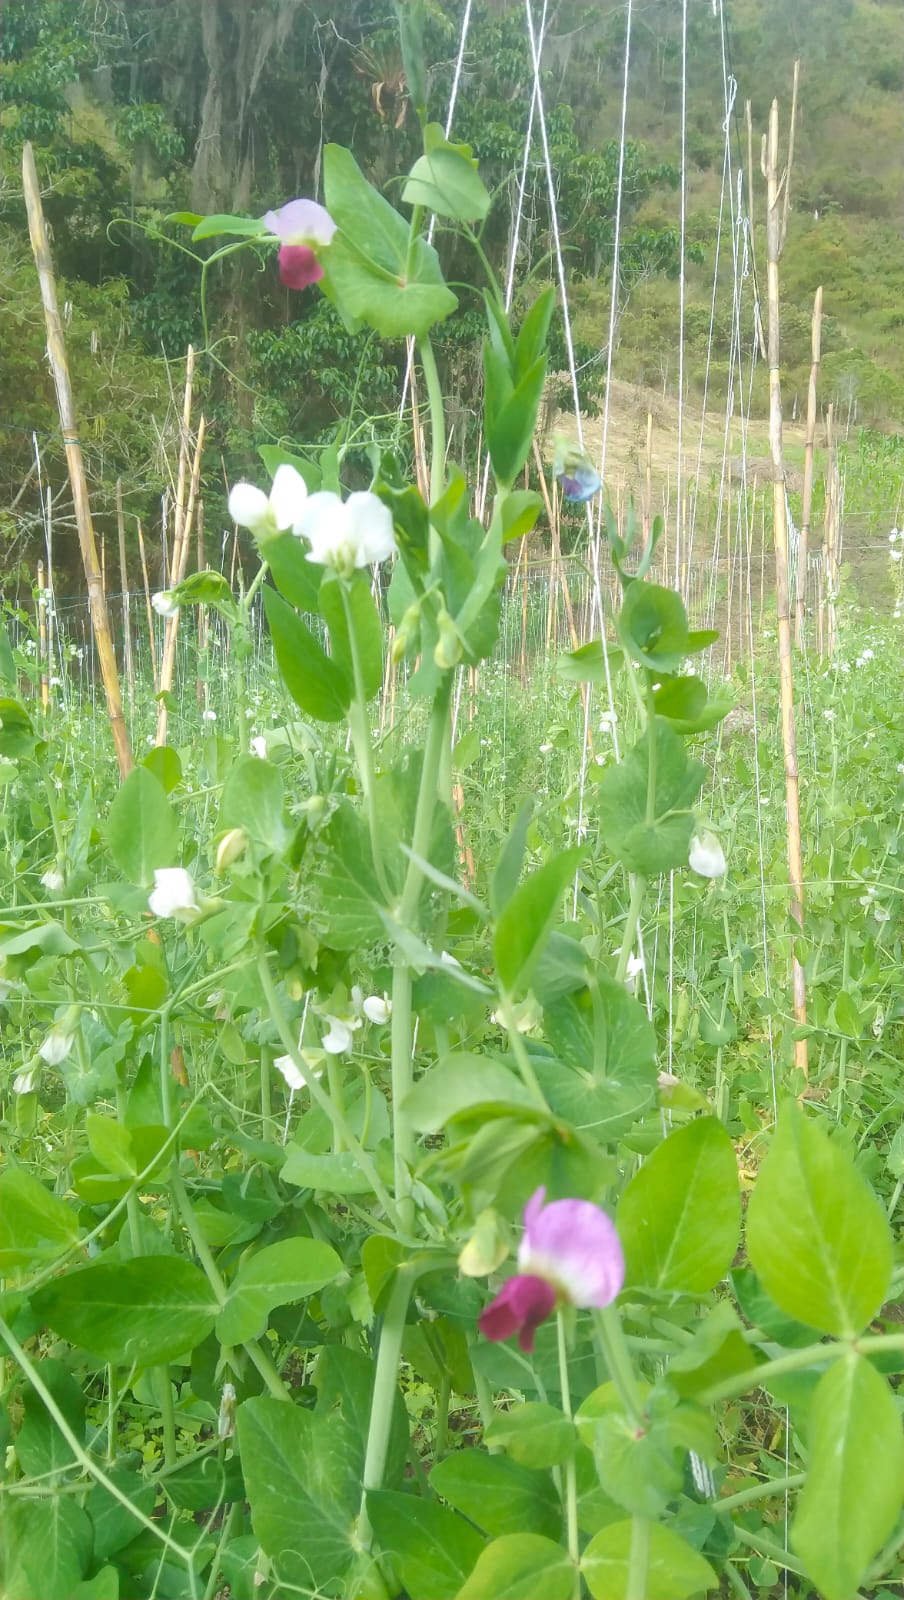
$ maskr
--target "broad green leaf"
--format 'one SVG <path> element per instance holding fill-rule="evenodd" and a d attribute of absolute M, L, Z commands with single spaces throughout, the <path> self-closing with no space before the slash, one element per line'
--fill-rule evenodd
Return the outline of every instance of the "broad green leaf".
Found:
<path fill-rule="evenodd" d="M 683 739 L 661 718 L 653 718 L 656 755 L 654 766 L 655 798 L 652 824 L 647 819 L 647 794 L 651 773 L 649 755 L 650 730 L 627 754 L 623 760 L 606 771 L 596 789 L 601 828 L 606 845 L 628 870 L 650 875 L 687 865 L 690 840 L 695 824 L 691 808 L 707 773 L 703 763 L 688 758 Z"/>
<path fill-rule="evenodd" d="M 477 170 L 468 146 L 449 144 L 439 124 L 430 124 L 425 130 L 425 153 L 414 164 L 403 188 L 402 199 L 407 204 L 420 206 L 457 221 L 483 221 L 490 208 L 490 196 Z"/>
<path fill-rule="evenodd" d="M 747 1209 L 747 1247 L 750 1260 L 770 1298 L 789 1316 L 835 1337 L 853 1337 L 867 1326 L 882 1304 L 889 1289 L 893 1260 L 892 1236 L 884 1210 L 863 1175 L 854 1166 L 847 1152 L 792 1101 L 781 1109 L 778 1125 Z"/>
<path fill-rule="evenodd" d="M 0 682 L 15 689 L 18 675 L 6 625 L 0 623 Z"/>
<path fill-rule="evenodd" d="M 203 217 L 194 227 L 192 238 L 193 242 L 224 235 L 254 237 L 268 235 L 268 230 L 263 219 L 256 219 L 227 214 L 212 214 Z M 191 213 L 176 213 L 172 220 L 188 219 Z"/>
<path fill-rule="evenodd" d="M 734 703 L 730 691 L 724 686 L 719 686 L 711 696 L 700 678 L 690 675 L 665 678 L 653 693 L 653 703 L 655 714 L 667 720 L 676 732 L 686 735 L 711 730 L 728 714 Z"/>
<path fill-rule="evenodd" d="M 49 920 L 23 927 L 19 924 L 0 924 L 0 959 L 18 955 L 28 955 L 34 957 L 68 955 L 74 953 L 79 947 L 59 922 Z"/>
<path fill-rule="evenodd" d="M 458 1593 L 457 1600 L 569 1600 L 574 1593 L 576 1573 L 567 1551 L 551 1539 L 532 1533 L 497 1538 L 482 1552 L 472 1573 Z"/>
<path fill-rule="evenodd" d="M 279 770 L 270 763 L 251 755 L 241 755 L 230 768 L 223 791 L 218 828 L 223 831 L 240 826 L 253 839 L 272 851 L 280 851 L 286 843 L 288 832 L 283 819 L 284 807 L 283 782 Z"/>
<path fill-rule="evenodd" d="M 116 1119 L 89 1112 L 85 1120 L 86 1132 L 91 1153 L 106 1171 L 124 1178 L 133 1178 L 143 1171 L 169 1138 L 169 1131 L 164 1125 L 125 1127 Z"/>
<path fill-rule="evenodd" d="M 212 605 L 231 620 L 237 616 L 236 607 L 228 581 L 223 574 L 215 570 L 202 570 L 192 574 L 168 592 L 172 600 L 180 606 L 195 605 Z"/>
<path fill-rule="evenodd" d="M 318 607 L 318 595 L 324 571 L 323 567 L 308 560 L 306 553 L 308 547 L 290 533 L 286 533 L 260 542 L 260 553 L 269 565 L 271 575 L 281 595 L 292 606 L 302 611 L 316 614 Z"/>
<path fill-rule="evenodd" d="M 264 608 L 279 669 L 288 690 L 295 702 L 307 715 L 326 722 L 335 722 L 343 719 L 351 698 L 351 686 L 344 672 L 326 653 L 310 629 L 288 604 L 272 589 L 265 586 L 263 590 Z"/>
<path fill-rule="evenodd" d="M 701 1117 L 669 1135 L 653 1152 L 625 1189 L 618 1207 L 617 1224 L 626 1259 L 626 1285 L 697 1294 L 710 1290 L 727 1273 L 736 1252 L 740 1233 L 740 1200 L 736 1159 L 732 1143 L 722 1123 L 711 1117 Z"/>
<path fill-rule="evenodd" d="M 542 354 L 527 370 L 505 399 L 491 411 L 489 391 L 485 403 L 485 420 L 487 444 L 496 478 L 500 485 L 508 489 L 524 465 L 533 441 L 538 411 L 546 376 L 546 357 Z"/>
<path fill-rule="evenodd" d="M 172 1472 L 168 1471 L 160 1481 L 171 1504 L 180 1510 L 195 1512 L 244 1499 L 245 1493 L 240 1461 L 236 1456 L 229 1456 L 221 1461 L 215 1454 L 195 1456 L 182 1463 Z"/>
<path fill-rule="evenodd" d="M 527 797 L 520 805 L 507 838 L 501 849 L 491 881 L 490 896 L 491 911 L 498 916 L 515 892 L 525 856 L 527 836 L 535 806 L 534 797 Z"/>
<path fill-rule="evenodd" d="M 25 1416 L 15 1440 L 16 1457 L 23 1474 L 35 1477 L 57 1473 L 73 1466 L 76 1460 L 71 1448 L 36 1391 L 29 1386 L 24 1395 Z M 81 1442 L 84 1438 L 85 1401 L 81 1387 L 62 1363 L 56 1359 L 44 1357 L 41 1362 L 41 1378 L 76 1438 Z"/>
<path fill-rule="evenodd" d="M 859 1038 L 862 1032 L 862 1023 L 859 1011 L 854 999 L 848 991 L 842 989 L 836 997 L 832 1007 L 832 1013 L 835 1025 L 840 1032 L 847 1037 L 854 1039 Z"/>
<path fill-rule="evenodd" d="M 536 523 L 542 509 L 542 498 L 532 491 L 518 490 L 508 494 L 502 504 L 501 509 L 502 537 L 504 543 L 519 539 L 532 530 Z"/>
<path fill-rule="evenodd" d="M 153 887 L 155 870 L 172 866 L 178 857 L 179 835 L 177 819 L 160 781 L 146 767 L 138 766 L 126 778 L 112 803 L 107 821 L 107 841 L 114 860 L 129 882 L 144 888 Z"/>
<path fill-rule="evenodd" d="M 17 1267 L 55 1259 L 77 1242 L 81 1232 L 77 1213 L 61 1199 L 54 1195 L 36 1178 L 20 1167 L 7 1167 L 0 1175 L 0 1274 L 8 1274 Z"/>
<path fill-rule="evenodd" d="M 619 647 L 607 643 L 605 654 L 601 640 L 595 640 L 557 657 L 556 668 L 557 675 L 568 682 L 587 682 L 604 687 L 607 682 L 606 670 L 607 664 L 610 678 L 619 670 L 623 662 L 623 652 Z"/>
<path fill-rule="evenodd" d="M 178 754 L 171 746 L 155 746 L 142 760 L 141 765 L 147 768 L 160 783 L 166 794 L 171 793 L 178 785 L 182 777 L 182 765 Z"/>
<path fill-rule="evenodd" d="M 556 301 L 556 289 L 550 284 L 535 299 L 524 316 L 515 341 L 513 372 L 514 378 L 519 379 L 532 367 L 545 351 L 550 324 Z"/>
<path fill-rule="evenodd" d="M 149 1366 L 175 1360 L 197 1346 L 213 1328 L 218 1307 L 205 1275 L 189 1262 L 177 1256 L 147 1256 L 123 1262 L 97 1262 L 57 1278 L 38 1291 L 31 1301 L 36 1315 L 62 1337 L 108 1362 Z"/>
<path fill-rule="evenodd" d="M 0 698 L 0 757 L 13 760 L 24 758 L 30 755 L 39 741 L 30 716 L 22 704 L 15 698 Z"/>
<path fill-rule="evenodd" d="M 431 1596 L 431 1600 L 453 1600 L 484 1549 L 486 1541 L 473 1526 L 456 1513 L 433 1501 L 393 1491 L 380 1491 L 367 1494 L 367 1510 L 380 1550 L 391 1558 L 409 1595 Z"/>
<path fill-rule="evenodd" d="M 140 1526 L 136 1517 L 100 1483 L 95 1482 L 87 1495 L 85 1507 L 91 1519 L 94 1535 L 94 1560 L 105 1560 L 116 1554 L 135 1538 Z M 134 1456 L 116 1462 L 106 1468 L 106 1475 L 138 1511 L 149 1517 L 152 1512 L 157 1496 L 157 1486 L 140 1471 L 141 1456 L 136 1451 Z"/>
<path fill-rule="evenodd" d="M 616 628 L 620 642 L 635 660 L 654 672 L 672 673 L 679 667 L 688 649 L 688 622 L 683 602 L 675 590 L 635 579 L 629 584 L 616 620 Z"/>
<path fill-rule="evenodd" d="M 70 1600 L 120 1600 L 120 1575 L 116 1568 L 108 1565 L 102 1568 L 90 1578 L 79 1583 L 72 1592 Z"/>
<path fill-rule="evenodd" d="M 572 879 L 583 854 L 582 849 L 570 849 L 558 854 L 533 873 L 516 889 L 497 919 L 494 941 L 494 955 L 499 982 L 510 995 L 529 984 L 531 974 L 560 910 L 565 889 Z"/>
<path fill-rule="evenodd" d="M 821 1377 L 810 1404 L 808 1427 L 809 1470 L 791 1529 L 791 1543 L 825 1600 L 854 1600 L 872 1561 L 896 1527 L 904 1494 L 904 1442 L 899 1411 L 886 1380 L 866 1358 L 853 1352 L 836 1361 Z"/>
<path fill-rule="evenodd" d="M 283 1181 L 294 1186 L 341 1194 L 366 1194 L 372 1192 L 371 1182 L 358 1164 L 356 1158 L 349 1153 L 317 1154 L 289 1145 L 286 1149 L 286 1159 L 280 1174 Z"/>
<path fill-rule="evenodd" d="M 632 1545 L 636 1541 L 638 1559 L 645 1563 L 646 1573 L 642 1588 L 631 1592 L 642 1594 L 645 1600 L 689 1600 L 717 1586 L 718 1578 L 710 1565 L 689 1543 L 665 1526 L 636 1517 L 604 1527 L 590 1542 L 582 1556 L 581 1569 L 594 1600 L 628 1600 Z"/>
<path fill-rule="evenodd" d="M 430 1474 L 431 1489 L 492 1536 L 535 1532 L 554 1539 L 561 1526 L 561 1511 L 549 1474 L 522 1467 L 500 1455 L 489 1455 L 477 1449 L 456 1452 L 436 1464 Z"/>
<path fill-rule="evenodd" d="M 349 584 L 329 573 L 324 577 L 319 594 L 319 608 L 329 628 L 332 656 L 350 683 L 354 682 L 354 662 L 345 605 L 349 607 L 365 697 L 370 698 L 381 689 L 383 677 L 383 628 L 371 591 L 370 581 L 364 572 L 358 572 Z"/>
<path fill-rule="evenodd" d="M 661 1517 L 670 1501 L 680 1493 L 684 1477 L 672 1442 L 663 1426 L 647 1422 L 642 1430 L 619 1409 L 601 1417 L 594 1431 L 593 1449 L 601 1487 L 615 1503 L 633 1514 L 654 1519 Z"/>
<path fill-rule="evenodd" d="M 2 1515 L 2 1537 L 0 1541 L 0 1590 L 5 1600 L 70 1600 L 90 1560 L 92 1547 L 92 1527 L 87 1515 L 69 1496 L 57 1495 L 41 1499 L 16 1499 L 11 1496 L 4 1496 Z"/>
<path fill-rule="evenodd" d="M 241 1265 L 216 1324 L 217 1337 L 222 1345 L 239 1345 L 263 1332 L 269 1312 L 277 1306 L 294 1303 L 315 1293 L 343 1273 L 342 1262 L 334 1250 L 324 1242 L 304 1236 L 276 1242 L 250 1255 Z"/>
<path fill-rule="evenodd" d="M 512 1460 L 523 1466 L 541 1468 L 560 1465 L 574 1454 L 577 1444 L 577 1436 L 574 1423 L 558 1409 L 546 1403 L 526 1402 L 506 1411 L 496 1413 L 485 1434 L 487 1445 L 500 1445 Z"/>
<path fill-rule="evenodd" d="M 329 906 L 331 947 L 338 949 L 356 949 L 385 938 L 386 926 L 380 911 L 381 892 L 375 874 L 366 827 L 361 818 L 348 804 L 341 804 L 320 836 L 326 847 L 317 867 L 316 880 L 325 904 Z"/>
<path fill-rule="evenodd" d="M 409 224 L 366 180 L 348 149 L 329 143 L 324 150 L 324 181 L 326 206 L 339 229 L 321 259 L 325 274 L 323 287 L 348 322 L 371 325 L 384 337 L 425 336 L 432 326 L 456 310 L 457 298 L 446 286 L 436 251 L 421 236 L 409 251 Z"/>
<path fill-rule="evenodd" d="M 314 493 L 320 490 L 323 485 L 321 468 L 317 463 L 308 458 L 286 450 L 280 446 L 263 445 L 258 447 L 258 453 L 271 478 L 274 477 L 279 466 L 285 464 L 293 466 L 303 479 L 309 492 Z M 269 560 L 269 550 L 272 543 L 282 541 L 267 541 L 267 549 L 265 553 Z M 305 547 L 296 538 L 295 545 L 303 551 Z M 319 573 L 320 569 L 309 564 L 309 570 Z M 292 534 L 285 534 L 282 538 L 293 539 Z"/>
<path fill-rule="evenodd" d="M 518 1077 L 501 1063 L 492 1058 L 457 1052 L 446 1057 L 420 1079 L 406 1099 L 403 1108 L 413 1127 L 420 1132 L 435 1133 L 448 1122 L 479 1107 L 484 1111 L 517 1108 L 536 1109 L 535 1102 Z"/>
<path fill-rule="evenodd" d="M 253 1528 L 264 1552 L 274 1563 L 282 1583 L 299 1585 L 303 1593 L 333 1589 L 354 1561 L 354 1527 L 360 1504 L 361 1451 L 355 1435 L 341 1415 L 322 1416 L 268 1397 L 255 1397 L 238 1406 L 237 1433 Z"/>

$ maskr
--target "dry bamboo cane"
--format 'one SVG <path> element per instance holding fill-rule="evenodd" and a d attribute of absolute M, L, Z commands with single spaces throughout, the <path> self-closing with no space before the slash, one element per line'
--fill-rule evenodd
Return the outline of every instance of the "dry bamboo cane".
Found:
<path fill-rule="evenodd" d="M 110 725 L 121 777 L 125 777 L 134 765 L 129 736 L 124 717 L 115 656 L 101 582 L 84 465 L 76 429 L 75 410 L 56 293 L 55 279 L 32 147 L 27 141 L 22 153 L 22 175 L 30 238 L 41 290 L 47 336 L 47 348 L 54 381 L 81 552 Z"/>
<path fill-rule="evenodd" d="M 840 487 L 834 429 L 834 405 L 827 406 L 826 424 L 827 444 L 826 492 L 823 545 L 823 616 L 821 634 L 822 648 L 827 659 L 833 658 L 836 642 L 836 614 L 835 605 L 838 581 L 838 537 L 840 517 Z"/>
<path fill-rule="evenodd" d="M 40 684 L 42 708 L 45 713 L 49 710 L 50 704 L 49 667 L 47 641 L 45 582 L 44 563 L 38 560 L 37 567 L 38 656 L 40 668 Z"/>
<path fill-rule="evenodd" d="M 180 521 L 173 545 L 173 565 L 171 569 L 171 583 L 176 588 L 185 578 L 190 544 L 190 535 L 195 503 L 197 498 L 206 429 L 206 419 L 201 415 L 192 466 L 188 502 Z M 166 743 L 168 718 L 167 695 L 172 687 L 180 611 L 176 610 L 167 623 L 160 675 L 156 743 L 159 747 Z M 177 489 L 177 519 L 179 514 Z M 187 378 L 186 389 L 190 386 Z"/>
<path fill-rule="evenodd" d="M 797 573 L 796 644 L 799 649 L 804 648 L 808 572 L 809 538 L 812 507 L 815 433 L 817 417 L 817 392 L 821 355 L 821 331 L 823 290 L 821 286 L 816 290 L 811 328 L 811 366 L 808 390 L 804 476 Z"/>
<path fill-rule="evenodd" d="M 153 685 L 156 694 L 158 684 L 158 673 L 154 621 L 146 556 L 142 527 L 139 519 L 137 525 L 137 532 L 145 598 Z"/>
<path fill-rule="evenodd" d="M 121 478 L 116 479 L 116 506 L 119 568 L 122 597 L 123 648 L 123 664 L 127 683 L 130 719 L 134 717 L 134 666 L 132 644 L 129 589 L 125 541 L 125 527 Z"/>
<path fill-rule="evenodd" d="M 770 409 L 769 430 L 773 477 L 773 510 L 781 716 L 785 769 L 787 848 L 791 916 L 803 932 L 803 876 L 790 611 L 788 533 L 783 444 L 780 363 L 779 263 L 784 243 L 788 204 L 789 168 L 779 180 L 779 107 L 776 99 L 771 106 L 768 135 L 763 141 L 763 170 L 767 186 L 768 353 Z M 805 972 L 792 947 L 793 1010 L 797 1028 L 805 1026 L 807 1017 Z M 808 1073 L 807 1038 L 794 1040 L 794 1064 L 806 1080 Z M 785 203 L 780 210 L 783 186 Z"/>

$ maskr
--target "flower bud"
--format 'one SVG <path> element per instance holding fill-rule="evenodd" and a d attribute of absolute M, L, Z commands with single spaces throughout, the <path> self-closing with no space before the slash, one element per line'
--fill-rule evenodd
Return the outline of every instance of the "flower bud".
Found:
<path fill-rule="evenodd" d="M 723 876 L 727 870 L 726 858 L 718 837 L 710 830 L 702 830 L 693 836 L 690 843 L 689 858 L 689 866 L 701 876 L 712 879 Z"/>
<path fill-rule="evenodd" d="M 406 610 L 391 645 L 390 653 L 393 663 L 401 661 L 415 640 L 420 626 L 420 602 L 413 602 Z"/>
<path fill-rule="evenodd" d="M 485 1277 L 497 1270 L 508 1254 L 510 1245 L 509 1229 L 494 1208 L 487 1208 L 478 1215 L 473 1232 L 461 1251 L 458 1260 L 459 1271 L 466 1277 Z"/>
<path fill-rule="evenodd" d="M 454 668 L 460 662 L 463 652 L 462 641 L 452 618 L 446 609 L 442 606 L 437 618 L 439 637 L 434 650 L 434 661 L 437 666 L 444 669 Z"/>
<path fill-rule="evenodd" d="M 223 836 L 218 845 L 215 860 L 215 870 L 218 875 L 222 873 L 245 853 L 249 842 L 247 832 L 242 827 L 234 827 Z"/>

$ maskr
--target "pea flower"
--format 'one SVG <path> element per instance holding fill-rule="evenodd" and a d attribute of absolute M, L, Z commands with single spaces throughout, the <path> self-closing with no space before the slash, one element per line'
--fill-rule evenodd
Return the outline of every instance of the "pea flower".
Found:
<path fill-rule="evenodd" d="M 171 591 L 158 591 L 152 597 L 151 603 L 155 612 L 162 617 L 169 618 L 175 615 L 180 608 Z"/>
<path fill-rule="evenodd" d="M 586 452 L 579 446 L 560 436 L 556 440 L 553 470 L 566 500 L 578 503 L 585 503 L 598 493 L 602 485 L 600 476 Z"/>
<path fill-rule="evenodd" d="M 253 754 L 260 759 L 267 759 L 267 749 L 266 740 L 263 736 L 259 735 L 254 737 L 250 741 L 250 748 Z"/>
<path fill-rule="evenodd" d="M 79 1006 L 73 1005 L 68 1007 L 62 1018 L 52 1026 L 39 1048 L 37 1054 L 48 1066 L 59 1066 L 70 1054 L 78 1027 L 79 1015 Z"/>
<path fill-rule="evenodd" d="M 148 899 L 149 908 L 155 916 L 174 919 L 187 924 L 194 922 L 204 913 L 192 875 L 184 868 L 162 868 L 154 871 L 155 886 Z"/>
<path fill-rule="evenodd" d="M 723 876 L 727 870 L 726 858 L 720 842 L 714 833 L 708 830 L 703 830 L 693 836 L 690 843 L 689 866 L 702 877 L 713 879 Z"/>
<path fill-rule="evenodd" d="M 318 1079 L 322 1076 L 323 1068 L 315 1066 L 308 1061 L 307 1055 L 299 1045 L 299 1052 L 305 1060 L 305 1070 L 299 1067 L 292 1056 L 288 1054 L 274 1058 L 273 1063 L 274 1068 L 279 1071 L 291 1092 L 295 1093 L 307 1086 L 309 1076 Z"/>
<path fill-rule="evenodd" d="M 559 1302 L 581 1308 L 603 1307 L 615 1300 L 624 1282 L 625 1262 L 615 1225 L 602 1210 L 587 1200 L 567 1199 L 545 1204 L 546 1187 L 538 1188 L 523 1210 L 525 1230 L 518 1250 L 518 1273 L 509 1279 L 478 1320 L 483 1335 L 496 1343 L 517 1334 L 520 1348 L 528 1354 L 533 1350 L 535 1329 L 551 1315 Z"/>
<path fill-rule="evenodd" d="M 20 1071 L 15 1077 L 12 1084 L 12 1092 L 17 1095 L 22 1095 L 32 1093 L 37 1089 L 41 1075 L 41 1068 L 35 1064 Z"/>
<path fill-rule="evenodd" d="M 327 1031 L 322 1037 L 321 1042 L 323 1048 L 328 1054 L 339 1055 L 351 1050 L 354 1032 L 360 1025 L 360 1019 L 342 1019 L 330 1014 L 324 1014 L 324 1021 L 329 1024 Z"/>
<path fill-rule="evenodd" d="M 310 543 L 309 560 L 332 568 L 344 576 L 350 576 L 354 570 L 384 561 L 394 554 L 397 548 L 390 511 L 376 495 L 366 491 L 353 493 L 344 501 L 332 491 L 321 491 L 309 496 L 302 512 L 292 525 L 292 532 Z"/>
<path fill-rule="evenodd" d="M 279 273 L 282 283 L 289 288 L 301 290 L 323 278 L 324 270 L 317 256 L 317 249 L 329 245 L 336 231 L 336 224 L 324 207 L 309 199 L 297 198 L 288 202 L 276 211 L 270 210 L 265 214 L 264 223 L 280 241 L 278 256 Z"/>
<path fill-rule="evenodd" d="M 392 1007 L 388 997 L 385 993 L 383 996 L 371 995 L 364 998 L 361 1004 L 364 1015 L 372 1023 L 379 1026 L 385 1025 L 390 1019 Z"/>
<path fill-rule="evenodd" d="M 56 868 L 49 868 L 41 877 L 41 883 L 49 892 L 56 893 L 62 891 L 65 886 L 65 875 Z"/>
<path fill-rule="evenodd" d="M 307 487 L 300 473 L 290 463 L 283 463 L 276 470 L 269 496 L 252 484 L 242 481 L 235 484 L 230 491 L 228 502 L 229 515 L 237 525 L 247 528 L 258 537 L 267 538 L 289 530 L 298 531 L 297 524 L 303 513 L 308 499 Z"/>

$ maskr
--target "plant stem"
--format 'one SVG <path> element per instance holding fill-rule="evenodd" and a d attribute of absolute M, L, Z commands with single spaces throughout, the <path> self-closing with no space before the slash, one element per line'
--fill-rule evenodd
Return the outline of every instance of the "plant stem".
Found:
<path fill-rule="evenodd" d="M 577 1508 L 577 1490 L 575 1456 L 571 1454 L 564 1465 L 564 1477 L 567 1541 L 569 1555 L 574 1566 L 573 1600 L 581 1600 L 580 1549 Z M 559 1373 L 563 1413 L 571 1422 L 572 1416 L 565 1321 L 561 1308 L 557 1313 L 557 1338 Z"/>
<path fill-rule="evenodd" d="M 375 1195 L 393 1226 L 401 1231 L 400 1215 L 389 1193 L 378 1174 L 372 1157 L 362 1146 L 352 1131 L 341 1111 L 322 1088 L 302 1058 L 295 1038 L 290 1030 L 264 951 L 258 956 L 258 973 L 269 1010 L 284 1049 L 298 1069 L 303 1073 L 312 1099 L 326 1115 L 367 1178 Z"/>
<path fill-rule="evenodd" d="M 426 385 L 431 427 L 431 458 L 430 499 L 432 505 L 442 496 L 445 480 L 446 433 L 443 394 L 434 352 L 429 337 L 424 337 L 417 345 Z"/>
<path fill-rule="evenodd" d="M 646 1600 L 647 1577 L 649 1564 L 650 1524 L 645 1518 L 636 1515 L 632 1517 L 632 1530 L 625 1600 Z"/>
<path fill-rule="evenodd" d="M 452 1384 L 451 1376 L 445 1371 L 442 1376 L 437 1401 L 436 1422 L 434 1440 L 434 1461 L 438 1461 L 444 1454 L 447 1448 L 448 1432 L 448 1418 Z"/>
<path fill-rule="evenodd" d="M 382 894 L 388 901 L 391 896 L 385 872 L 380 844 L 376 805 L 373 754 L 361 655 L 346 583 L 340 579 L 340 592 L 349 640 L 355 690 L 355 702 L 349 709 L 348 721 L 362 782 L 374 868 Z"/>
<path fill-rule="evenodd" d="M 814 1366 L 821 1366 L 853 1354 L 868 1356 L 879 1352 L 904 1350 L 904 1334 L 862 1335 L 856 1339 L 815 1343 L 782 1356 L 711 1386 L 696 1397 L 698 1405 L 707 1406 L 736 1397 L 748 1391 L 768 1386 L 770 1378 Z"/>
<path fill-rule="evenodd" d="M 643 1400 L 626 1343 L 620 1317 L 615 1304 L 596 1309 L 593 1314 L 596 1330 L 610 1376 L 617 1389 L 626 1413 L 633 1424 L 639 1424 L 643 1414 Z"/>
<path fill-rule="evenodd" d="M 362 1497 L 358 1523 L 358 1540 L 362 1549 L 369 1550 L 372 1536 L 366 1501 L 368 1491 L 380 1489 L 383 1483 L 397 1392 L 397 1379 L 407 1313 L 415 1275 L 410 1265 L 403 1265 L 396 1272 L 383 1317 L 375 1373 L 362 1483 Z"/>
<path fill-rule="evenodd" d="M 805 1569 L 788 1551 L 760 1531 L 752 1533 L 742 1526 L 733 1523 L 733 1532 L 738 1541 L 764 1556 L 790 1572 L 806 1577 Z"/>
<path fill-rule="evenodd" d="M 806 1479 L 806 1474 L 800 1473 L 777 1479 L 772 1479 L 752 1485 L 746 1489 L 711 1503 L 720 1513 L 746 1505 L 759 1499 L 768 1498 L 782 1494 L 788 1490 L 802 1486 Z"/>
<path fill-rule="evenodd" d="M 630 889 L 630 897 L 623 938 L 616 969 L 616 981 L 624 982 L 629 962 L 634 946 L 645 893 L 646 878 L 639 874 L 635 874 L 629 877 Z"/>
<path fill-rule="evenodd" d="M 532 1064 L 514 1015 L 514 1009 L 510 996 L 503 992 L 500 997 L 502 1015 L 509 1037 L 511 1049 L 523 1081 L 540 1108 L 546 1111 L 550 1109 Z"/>
<path fill-rule="evenodd" d="M 261 1137 L 266 1141 L 272 1140 L 276 1137 L 272 1114 L 271 1087 L 270 1071 L 271 1067 L 269 1048 L 265 1045 L 261 1045 L 260 1062 Z"/>
<path fill-rule="evenodd" d="M 394 1191 L 402 1226 L 408 1231 L 412 1230 L 414 1219 L 414 1205 L 411 1197 L 412 1175 L 417 1156 L 416 1134 L 404 1108 L 413 1080 L 412 982 L 410 968 L 400 958 L 393 967 L 391 1031 L 391 1076 L 393 1131 Z"/>

